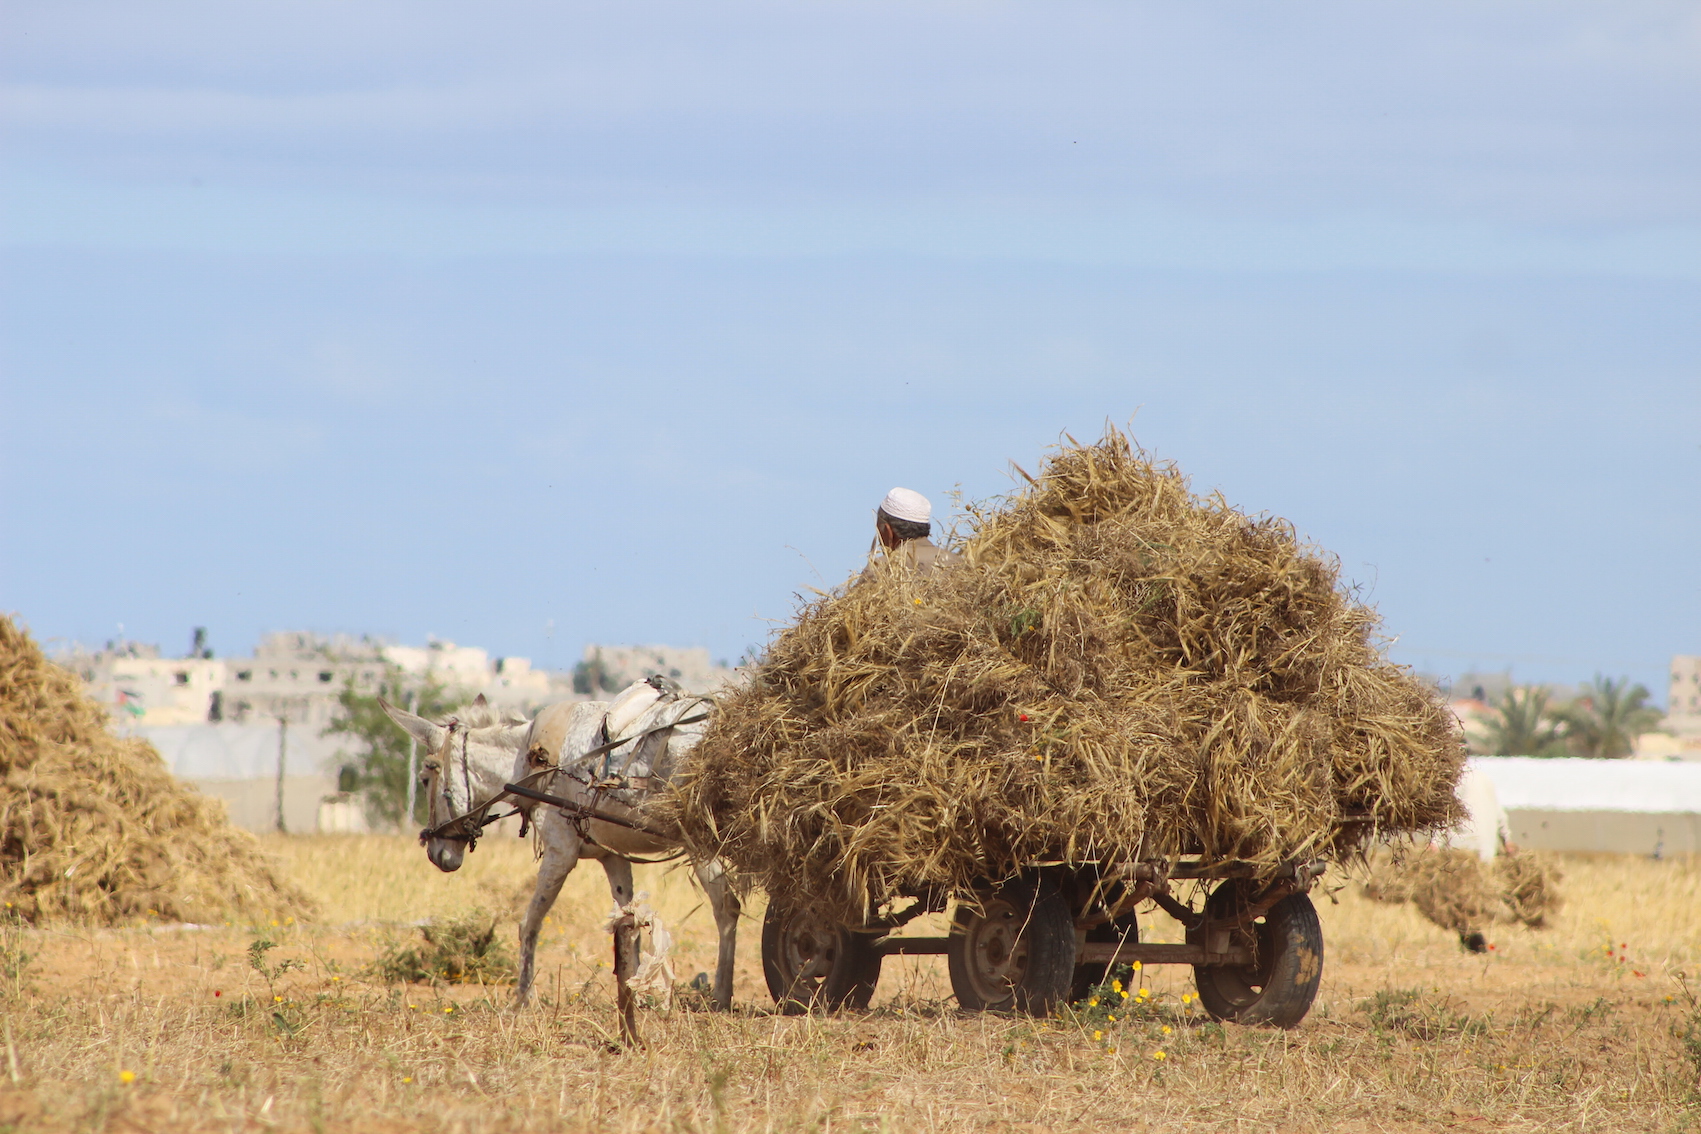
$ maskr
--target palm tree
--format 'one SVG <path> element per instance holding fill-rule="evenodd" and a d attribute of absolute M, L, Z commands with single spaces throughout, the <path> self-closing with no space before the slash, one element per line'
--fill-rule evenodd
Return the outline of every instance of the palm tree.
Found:
<path fill-rule="evenodd" d="M 1484 724 L 1482 748 L 1483 754 L 1506 755 L 1557 756 L 1566 752 L 1558 726 L 1548 713 L 1549 690 L 1541 685 L 1509 688 L 1495 707 L 1495 715 Z"/>
<path fill-rule="evenodd" d="M 1611 758 L 1625 757 L 1633 752 L 1636 739 L 1659 723 L 1662 715 L 1657 708 L 1647 705 L 1649 691 L 1639 683 L 1632 687 L 1627 676 L 1614 681 L 1598 674 L 1580 696 L 1553 714 L 1564 726 L 1566 740 L 1578 755 Z"/>

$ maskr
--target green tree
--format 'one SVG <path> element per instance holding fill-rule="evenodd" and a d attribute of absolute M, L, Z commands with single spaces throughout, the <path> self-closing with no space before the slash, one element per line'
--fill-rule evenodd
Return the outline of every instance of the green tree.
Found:
<path fill-rule="evenodd" d="M 323 735 L 345 735 L 359 745 L 339 776 L 339 788 L 360 794 L 370 818 L 387 823 L 403 823 L 407 804 L 409 783 L 408 760 L 410 738 L 380 707 L 379 696 L 396 705 L 407 705 L 411 693 L 416 699 L 412 711 L 431 720 L 443 718 L 460 703 L 441 684 L 428 680 L 421 682 L 409 678 L 397 667 L 389 666 L 375 695 L 357 693 L 351 679 L 339 694 L 339 711 L 335 719 L 323 730 Z M 405 817 L 410 824 L 418 817 Z"/>
<path fill-rule="evenodd" d="M 1663 717 L 1658 709 L 1648 705 L 1649 691 L 1639 684 L 1632 686 L 1628 677 L 1613 680 L 1598 674 L 1582 694 L 1553 714 L 1564 726 L 1565 737 L 1576 755 L 1622 759 L 1633 752 L 1637 738 L 1655 727 Z"/>
<path fill-rule="evenodd" d="M 1482 742 L 1477 746 L 1482 754 L 1539 756 L 1548 757 L 1564 755 L 1566 750 L 1559 723 L 1549 714 L 1550 691 L 1541 685 L 1509 688 L 1494 709 L 1495 715 L 1484 724 Z"/>
<path fill-rule="evenodd" d="M 599 650 L 594 658 L 580 661 L 575 666 L 572 672 L 572 687 L 576 693 L 593 695 L 610 691 L 615 688 L 616 680 L 609 672 Z"/>

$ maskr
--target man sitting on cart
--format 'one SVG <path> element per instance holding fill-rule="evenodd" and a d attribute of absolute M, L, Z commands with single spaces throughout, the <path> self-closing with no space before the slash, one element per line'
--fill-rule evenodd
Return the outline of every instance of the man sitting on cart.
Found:
<path fill-rule="evenodd" d="M 877 510 L 875 520 L 879 547 L 877 553 L 871 548 L 871 559 L 860 577 L 869 578 L 879 565 L 900 565 L 924 573 L 961 562 L 961 553 L 940 548 L 931 541 L 931 503 L 924 495 L 906 488 L 895 487 L 886 496 Z"/>

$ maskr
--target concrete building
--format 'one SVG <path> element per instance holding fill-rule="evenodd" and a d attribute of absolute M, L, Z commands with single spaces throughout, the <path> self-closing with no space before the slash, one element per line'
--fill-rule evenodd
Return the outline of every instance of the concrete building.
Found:
<path fill-rule="evenodd" d="M 210 706 L 217 702 L 226 677 L 224 662 L 205 658 L 161 658 L 157 648 L 127 644 L 125 651 L 114 653 L 105 663 L 83 671 L 91 695 L 110 710 L 119 721 L 139 721 L 145 718 L 150 724 L 177 725 L 207 721 Z"/>
<path fill-rule="evenodd" d="M 574 698 L 571 675 L 535 669 L 525 657 L 490 658 L 486 650 L 441 640 L 413 648 L 346 636 L 324 637 L 304 631 L 268 634 L 249 657 L 213 659 L 199 649 L 189 657 L 163 658 L 158 647 L 122 641 L 99 651 L 73 651 L 57 660 L 82 676 L 92 697 L 106 707 L 118 722 L 147 728 L 207 723 L 268 723 L 283 719 L 303 729 L 320 730 L 338 715 L 340 693 L 350 685 L 361 694 L 375 694 L 387 677 L 400 673 L 402 681 L 435 682 L 470 699 L 479 693 L 500 706 L 531 712 L 545 703 Z"/>
<path fill-rule="evenodd" d="M 175 775 L 226 801 L 233 823 L 256 832 L 277 830 L 281 800 L 283 828 L 294 833 L 365 830 L 362 803 L 338 791 L 339 771 L 355 744 L 349 737 L 322 735 L 340 711 L 339 696 L 349 685 L 362 694 L 376 693 L 382 684 L 437 683 L 468 701 L 481 692 L 495 705 L 529 714 L 546 704 L 592 696 L 573 687 L 591 662 L 604 683 L 595 692 L 603 697 L 651 674 L 664 673 L 693 690 L 709 691 L 728 680 L 734 671 L 712 664 L 707 650 L 654 646 L 591 646 L 575 675 L 537 669 L 524 657 L 491 658 L 486 650 L 436 639 L 421 647 L 391 645 L 366 638 L 287 632 L 268 634 L 249 657 L 211 658 L 199 631 L 188 657 L 165 658 L 158 647 L 118 641 L 99 651 L 73 651 L 56 659 L 83 678 L 92 697 L 107 709 L 119 730 L 151 741 Z"/>
<path fill-rule="evenodd" d="M 1679 737 L 1701 740 L 1701 655 L 1677 655 L 1672 658 L 1668 694 L 1667 730 Z"/>
<path fill-rule="evenodd" d="M 736 680 L 737 670 L 714 662 L 706 648 L 683 648 L 655 645 L 618 646 L 588 645 L 573 675 L 573 690 L 582 696 L 602 696 L 616 692 L 635 682 L 660 674 L 678 682 L 691 692 L 710 693 Z"/>

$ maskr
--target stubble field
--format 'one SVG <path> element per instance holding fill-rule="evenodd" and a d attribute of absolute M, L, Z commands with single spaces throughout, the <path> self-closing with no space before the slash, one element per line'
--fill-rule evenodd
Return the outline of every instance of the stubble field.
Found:
<path fill-rule="evenodd" d="M 420 940 L 415 923 L 485 909 L 511 941 L 516 897 L 530 888 L 530 848 L 517 840 L 487 840 L 458 875 L 439 875 L 409 839 L 323 836 L 268 841 L 323 907 L 311 924 L 0 931 L 4 1064 L 0 1069 L 0 1130 L 624 1131 L 907 1130 L 1701 1130 L 1701 1013 L 1691 996 L 1701 964 L 1701 861 L 1566 858 L 1566 907 L 1548 931 L 1498 930 L 1488 956 L 1470 955 L 1408 908 L 1367 903 L 1352 886 L 1319 901 L 1328 953 L 1322 990 L 1311 1016 L 1293 1033 L 1210 1024 L 1192 1003 L 1187 969 L 1147 967 L 1121 996 L 1050 1021 L 959 1013 L 939 958 L 890 959 L 870 1013 L 788 1018 L 771 1014 L 758 959 L 760 900 L 752 901 L 742 933 L 735 1012 L 715 1015 L 689 1002 L 639 1015 L 647 1049 L 618 1051 L 603 921 L 609 904 L 600 869 L 590 864 L 569 880 L 541 953 L 538 1005 L 515 1011 L 508 986 L 396 984 L 379 977 L 374 961 Z M 680 979 L 713 967 L 713 921 L 683 871 L 640 867 L 639 883 L 675 930 Z M 1155 914 L 1147 939 L 1178 940 L 1175 924 Z"/>

